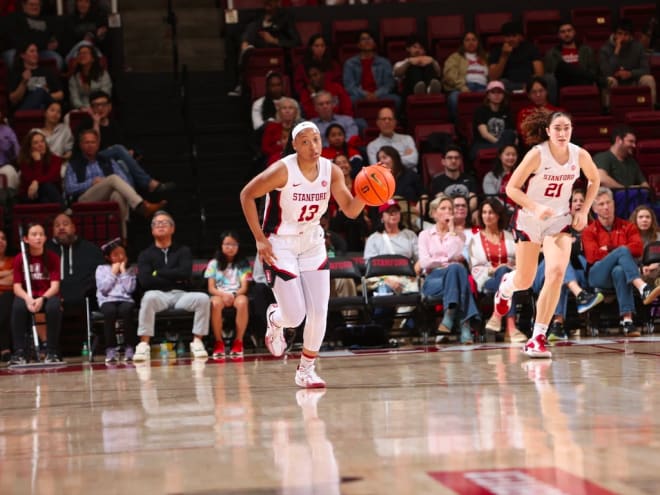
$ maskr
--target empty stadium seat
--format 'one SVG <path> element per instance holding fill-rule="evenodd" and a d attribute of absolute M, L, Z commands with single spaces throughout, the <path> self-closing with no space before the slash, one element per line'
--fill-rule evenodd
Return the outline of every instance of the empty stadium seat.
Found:
<path fill-rule="evenodd" d="M 634 129 L 637 140 L 650 139 L 660 139 L 660 111 L 643 111 L 641 112 L 628 112 L 625 116 L 625 123 Z"/>
<path fill-rule="evenodd" d="M 602 110 L 601 105 L 601 97 L 599 89 L 595 86 L 581 86 L 565 86 L 560 89 L 559 98 L 559 106 L 570 112 L 573 116 L 578 115 L 600 115 Z"/>
<path fill-rule="evenodd" d="M 584 115 L 575 115 L 572 119 L 573 126 L 572 135 L 572 139 L 578 144 L 583 145 L 586 143 L 603 142 L 609 145 L 611 134 L 615 124 L 614 116 L 608 115 L 598 115 L 594 116 Z"/>
<path fill-rule="evenodd" d="M 493 163 L 497 156 L 497 148 L 488 148 L 479 150 L 475 159 L 473 166 L 478 182 L 480 188 L 486 174 L 493 169 Z"/>
<path fill-rule="evenodd" d="M 523 92 L 518 92 L 509 94 L 509 107 L 510 113 L 514 119 L 517 117 L 519 111 L 530 104 L 530 101 L 527 94 Z"/>
<path fill-rule="evenodd" d="M 645 139 L 637 142 L 637 151 L 636 158 L 644 174 L 660 173 L 660 139 Z"/>
<path fill-rule="evenodd" d="M 462 39 L 465 33 L 465 20 L 463 14 L 448 15 L 430 16 L 426 20 L 427 35 L 429 54 L 442 61 L 450 54 L 457 50 L 462 42 Z"/>
<path fill-rule="evenodd" d="M 358 34 L 364 30 L 369 30 L 369 19 L 337 19 L 332 21 L 331 26 L 331 36 L 334 47 L 338 50 L 345 45 L 357 45 L 358 41 Z"/>
<path fill-rule="evenodd" d="M 19 226 L 25 226 L 32 222 L 40 222 L 44 227 L 48 238 L 52 237 L 52 226 L 54 218 L 62 211 L 62 206 L 58 203 L 41 203 L 39 204 L 18 204 L 13 207 L 12 212 L 12 244 L 15 248 L 19 246 Z"/>
<path fill-rule="evenodd" d="M 251 50 L 246 66 L 245 73 L 248 81 L 255 76 L 265 76 L 270 70 L 276 70 L 285 73 L 285 56 L 283 48 L 256 48 Z"/>
<path fill-rule="evenodd" d="M 321 21 L 296 21 L 295 23 L 302 45 L 306 46 L 309 40 L 312 36 L 316 34 L 320 34 L 323 32 L 322 25 Z"/>
<path fill-rule="evenodd" d="M 610 6 L 596 6 L 594 7 L 583 7 L 571 9 L 571 18 L 574 26 L 577 32 L 577 36 L 581 38 L 589 34 L 596 32 L 602 32 L 610 34 L 612 25 L 612 14 Z"/>
<path fill-rule="evenodd" d="M 432 178 L 444 172 L 443 155 L 442 153 L 426 153 L 422 155 L 422 172 L 423 182 L 425 190 L 429 189 Z"/>
<path fill-rule="evenodd" d="M 446 105 L 446 98 L 444 94 L 430 95 L 409 95 L 406 101 L 406 112 L 408 127 L 413 130 L 417 124 L 440 123 L 444 123 L 448 122 L 448 113 Z"/>
<path fill-rule="evenodd" d="M 547 35 L 557 35 L 559 23 L 561 18 L 560 9 L 546 9 L 544 10 L 526 10 L 522 12 L 522 21 L 525 34 L 528 40 L 535 41 L 538 36 Z"/>
<path fill-rule="evenodd" d="M 512 12 L 485 12 L 487 13 L 477 12 L 474 17 L 476 34 L 478 34 L 485 46 L 490 46 L 489 42 L 489 38 L 493 37 L 500 38 L 501 29 L 502 25 L 513 20 Z"/>
<path fill-rule="evenodd" d="M 380 18 L 379 23 L 380 45 L 381 51 L 386 54 L 387 58 L 394 62 L 401 59 L 395 59 L 400 51 L 400 47 L 404 47 L 405 54 L 405 40 L 410 36 L 418 32 L 417 25 L 417 19 L 414 17 L 389 17 L 387 18 Z M 390 42 L 393 45 L 390 47 Z"/>
<path fill-rule="evenodd" d="M 475 110 L 483 104 L 485 96 L 485 92 L 463 92 L 458 95 L 457 114 L 457 132 L 469 143 L 471 143 L 473 138 L 472 134 L 473 116 Z"/>
<path fill-rule="evenodd" d="M 44 124 L 44 110 L 19 110 L 14 113 L 12 120 L 12 127 L 20 143 L 30 130 L 34 128 L 41 128 Z"/>
<path fill-rule="evenodd" d="M 619 18 L 626 18 L 632 21 L 635 32 L 641 32 L 646 28 L 650 19 L 657 15 L 657 5 L 653 3 L 647 3 L 649 4 L 626 5 L 619 6 Z"/>
<path fill-rule="evenodd" d="M 623 121 L 627 112 L 653 110 L 650 87 L 646 86 L 635 85 L 633 86 L 623 86 L 615 87 L 610 89 L 610 110 L 616 121 Z"/>
<path fill-rule="evenodd" d="M 72 204 L 72 218 L 77 227 L 77 231 L 81 237 L 99 246 L 114 238 L 121 237 L 121 217 L 118 203 L 114 202 L 78 202 Z"/>

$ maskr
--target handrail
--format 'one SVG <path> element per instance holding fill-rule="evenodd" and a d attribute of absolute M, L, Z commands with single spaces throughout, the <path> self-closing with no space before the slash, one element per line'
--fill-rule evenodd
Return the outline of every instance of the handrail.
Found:
<path fill-rule="evenodd" d="M 173 7 L 173 0 L 168 0 L 167 5 L 167 14 L 165 18 L 165 22 L 170 25 L 171 32 L 172 48 L 173 70 L 173 75 L 176 82 L 179 77 L 179 61 L 178 38 L 178 32 L 177 28 L 178 24 L 178 19 Z"/>

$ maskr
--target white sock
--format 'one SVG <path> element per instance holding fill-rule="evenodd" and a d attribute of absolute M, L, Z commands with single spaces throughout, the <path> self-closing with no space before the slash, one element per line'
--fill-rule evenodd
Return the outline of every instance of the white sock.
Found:
<path fill-rule="evenodd" d="M 644 290 L 646 287 L 646 285 L 642 285 L 644 286 L 641 286 L 638 290 L 640 294 L 640 296 L 644 297 Z"/>
<path fill-rule="evenodd" d="M 315 361 L 316 357 L 312 357 L 310 358 L 303 353 L 301 354 L 300 363 L 300 367 L 303 368 L 307 368 L 313 365 Z"/>
<path fill-rule="evenodd" d="M 538 335 L 540 334 L 545 335 L 549 326 L 546 324 L 535 323 L 533 329 L 533 334 L 532 338 L 534 338 Z"/>

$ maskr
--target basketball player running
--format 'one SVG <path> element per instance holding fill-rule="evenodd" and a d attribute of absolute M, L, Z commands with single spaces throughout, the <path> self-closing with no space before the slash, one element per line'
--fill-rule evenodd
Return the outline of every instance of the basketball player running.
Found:
<path fill-rule="evenodd" d="M 524 129 L 535 145 L 527 154 L 513 173 L 506 187 L 506 195 L 518 205 L 512 221 L 516 243 L 516 269 L 504 276 L 495 297 L 493 316 L 487 326 L 508 313 L 513 292 L 529 289 L 536 275 L 539 254 L 542 247 L 545 260 L 545 281 L 537 302 L 537 313 L 532 336 L 523 347 L 523 352 L 533 358 L 551 358 L 551 352 L 547 350 L 545 335 L 557 304 L 564 275 L 570 256 L 572 239 L 568 231 L 570 225 L 579 232 L 587 225 L 587 216 L 600 184 L 597 168 L 587 151 L 570 142 L 572 130 L 571 117 L 563 112 L 553 112 L 548 118 L 548 113 L 539 113 L 527 121 Z M 571 218 L 570 209 L 570 198 L 574 182 L 579 178 L 581 169 L 589 182 L 585 197 L 584 207 Z"/>
<path fill-rule="evenodd" d="M 339 166 L 320 156 L 323 142 L 316 124 L 306 121 L 299 124 L 293 129 L 291 136 L 294 153 L 284 157 L 251 180 L 243 189 L 240 196 L 243 212 L 256 241 L 258 256 L 263 260 L 266 276 L 273 290 L 277 304 L 270 305 L 267 311 L 267 330 L 264 343 L 274 356 L 281 356 L 287 347 L 282 329 L 298 327 L 306 316 L 301 359 L 296 372 L 295 383 L 302 388 L 323 388 L 326 384 L 315 372 L 314 363 L 325 334 L 330 285 L 329 271 L 324 232 L 318 221 L 326 211 L 331 193 L 345 215 L 350 218 L 356 218 L 365 206 L 364 202 L 350 194 Z M 263 226 L 259 222 L 255 200 L 267 194 Z"/>

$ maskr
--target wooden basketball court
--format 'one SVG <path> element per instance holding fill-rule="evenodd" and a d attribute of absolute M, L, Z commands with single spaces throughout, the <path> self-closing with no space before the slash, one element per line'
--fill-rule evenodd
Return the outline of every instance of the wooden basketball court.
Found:
<path fill-rule="evenodd" d="M 277 360 L 261 355 L 238 361 L 156 361 L 140 365 L 71 364 L 57 370 L 33 372 L 0 369 L 0 493 L 4 495 L 47 494 L 343 494 L 347 495 L 416 494 L 640 494 L 660 494 L 660 337 L 646 336 L 635 339 L 587 339 L 553 347 L 554 359 L 529 361 L 514 345 L 420 347 L 356 353 L 345 350 L 323 354 L 317 370 L 329 385 L 326 391 L 299 390 L 293 382 L 297 356 Z"/>

